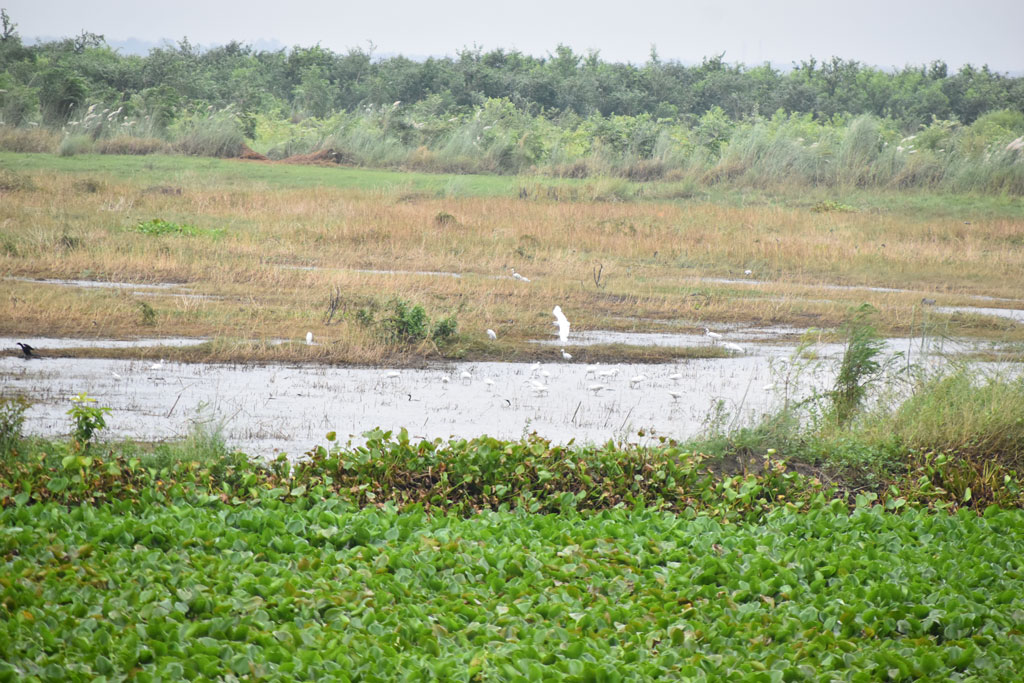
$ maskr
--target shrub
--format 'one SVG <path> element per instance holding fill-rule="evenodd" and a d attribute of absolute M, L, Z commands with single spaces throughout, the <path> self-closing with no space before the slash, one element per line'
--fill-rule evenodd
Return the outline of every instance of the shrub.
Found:
<path fill-rule="evenodd" d="M 26 191 L 36 189 L 35 183 L 30 178 L 6 169 L 0 169 L 0 192 L 7 191 Z"/>
<path fill-rule="evenodd" d="M 457 322 L 454 316 L 450 316 L 437 322 L 434 326 L 432 334 L 432 338 L 435 342 L 442 343 L 450 340 L 457 334 Z"/>
<path fill-rule="evenodd" d="M 59 155 L 63 157 L 73 156 L 77 154 L 88 153 L 92 151 L 93 147 L 93 141 L 88 135 L 75 134 L 77 135 L 69 135 L 64 137 L 59 146 L 58 151 Z"/>
<path fill-rule="evenodd" d="M 29 406 L 28 401 L 20 396 L 11 398 L 0 398 L 0 455 L 7 455 L 21 438 L 21 432 L 24 422 L 24 414 Z"/>
<path fill-rule="evenodd" d="M 157 321 L 157 315 L 156 311 L 149 303 L 142 301 L 139 302 L 140 314 L 140 324 L 144 326 L 155 326 Z"/>
<path fill-rule="evenodd" d="M 21 153 L 50 153 L 57 149 L 60 139 L 60 133 L 54 130 L 36 127 L 26 127 L 0 126 L 0 150 L 8 152 Z"/>
<path fill-rule="evenodd" d="M 74 426 L 72 440 L 72 447 L 74 451 L 83 452 L 88 449 L 96 433 L 106 427 L 105 415 L 111 412 L 110 408 L 93 405 L 97 400 L 82 393 L 72 399 L 73 405 L 67 412 L 73 419 Z"/>
<path fill-rule="evenodd" d="M 232 158 L 240 156 L 244 149 L 245 143 L 238 119 L 225 110 L 212 115 L 193 118 L 186 122 L 176 144 L 177 149 L 188 155 Z"/>
<path fill-rule="evenodd" d="M 395 299 L 390 303 L 391 309 L 390 314 L 381 321 L 386 334 L 391 341 L 413 343 L 426 340 L 429 324 L 429 318 L 421 305 L 410 306 L 405 300 Z"/>
<path fill-rule="evenodd" d="M 877 379 L 883 366 L 878 359 L 883 350 L 884 343 L 870 322 L 870 318 L 878 311 L 868 304 L 862 304 L 853 314 L 844 327 L 847 340 L 846 347 L 832 393 L 832 409 L 835 418 L 840 425 L 848 423 L 861 407 L 868 390 L 869 385 Z"/>
<path fill-rule="evenodd" d="M 95 152 L 102 154 L 131 155 L 144 155 L 167 152 L 170 148 L 166 142 L 156 138 L 124 136 L 119 136 L 114 138 L 98 140 L 95 144 Z"/>

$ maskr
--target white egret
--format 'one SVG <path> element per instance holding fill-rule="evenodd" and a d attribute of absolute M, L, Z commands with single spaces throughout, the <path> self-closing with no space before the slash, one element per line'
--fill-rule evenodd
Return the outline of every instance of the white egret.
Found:
<path fill-rule="evenodd" d="M 461 381 L 462 379 L 463 384 L 468 384 L 472 379 L 472 374 L 468 371 L 463 371 L 460 375 Z"/>
<path fill-rule="evenodd" d="M 313 341 L 313 335 L 312 331 L 308 331 L 306 334 L 305 341 L 307 345 L 312 345 Z"/>
<path fill-rule="evenodd" d="M 597 375 L 600 378 L 606 379 L 615 377 L 618 373 L 618 369 L 609 369 L 611 370 L 606 370 L 598 372 Z"/>
<path fill-rule="evenodd" d="M 753 272 L 751 269 L 746 269 L 744 272 L 745 275 L 749 277 L 750 276 L 752 276 Z"/>
<path fill-rule="evenodd" d="M 567 341 L 570 328 L 570 323 L 562 311 L 561 307 L 556 305 L 553 310 L 553 314 L 556 320 L 552 323 L 558 326 L 559 332 L 559 339 L 564 345 Z"/>
<path fill-rule="evenodd" d="M 495 381 L 491 378 L 485 378 L 484 381 L 485 384 L 489 389 L 494 387 L 495 385 Z"/>
<path fill-rule="evenodd" d="M 670 375 L 669 374 L 669 379 L 673 381 L 674 383 L 678 383 L 678 381 L 682 379 L 682 374 L 678 373 L 674 373 Z"/>
<path fill-rule="evenodd" d="M 549 390 L 549 387 L 535 380 L 530 380 L 531 388 L 538 396 L 547 394 Z"/>
<path fill-rule="evenodd" d="M 162 359 L 157 363 L 153 363 L 155 364 L 150 365 L 149 369 L 151 370 L 158 371 L 163 369 L 165 361 Z"/>
<path fill-rule="evenodd" d="M 561 349 L 561 354 L 562 358 L 566 361 L 570 361 L 572 359 L 572 355 L 566 352 L 564 348 Z"/>
<path fill-rule="evenodd" d="M 718 340 L 722 338 L 722 335 L 716 332 L 712 332 L 708 327 L 705 327 L 705 335 L 713 340 Z"/>
<path fill-rule="evenodd" d="M 544 369 L 539 372 L 540 375 L 546 379 L 551 377 L 551 373 L 548 370 Z"/>
<path fill-rule="evenodd" d="M 493 341 L 497 339 L 497 336 L 494 330 L 489 328 L 485 331 L 489 339 Z"/>
<path fill-rule="evenodd" d="M 641 374 L 633 377 L 629 380 L 630 387 L 634 388 L 645 381 L 647 379 L 645 375 Z"/>
<path fill-rule="evenodd" d="M 730 342 L 725 342 L 722 344 L 723 348 L 724 348 L 737 353 L 743 354 L 745 349 L 737 344 Z"/>
<path fill-rule="evenodd" d="M 389 371 L 385 376 L 385 378 L 390 379 L 396 379 L 400 377 L 400 372 L 396 371 Z"/>
<path fill-rule="evenodd" d="M 514 268 L 511 269 L 513 279 L 528 283 L 530 280 L 522 275 L 516 272 Z"/>
<path fill-rule="evenodd" d="M 592 384 L 587 387 L 587 390 L 591 392 L 595 395 L 599 394 L 601 390 L 605 389 L 605 385 L 601 384 Z"/>
<path fill-rule="evenodd" d="M 585 377 L 592 377 L 596 376 L 597 370 L 596 366 L 591 365 L 586 367 L 585 373 Z"/>

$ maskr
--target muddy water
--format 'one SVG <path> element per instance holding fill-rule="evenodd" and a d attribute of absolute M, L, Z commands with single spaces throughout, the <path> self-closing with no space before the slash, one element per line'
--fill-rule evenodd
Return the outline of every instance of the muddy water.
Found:
<path fill-rule="evenodd" d="M 700 434 L 712 414 L 721 414 L 723 427 L 749 423 L 789 398 L 799 398 L 831 384 L 842 345 L 816 345 L 817 364 L 796 375 L 791 370 L 792 344 L 744 342 L 744 353 L 727 358 L 692 360 L 660 365 L 609 364 L 592 366 L 562 361 L 556 349 L 550 362 L 538 364 L 462 363 L 401 370 L 303 365 L 263 365 L 160 363 L 127 360 L 46 358 L 30 361 L 13 355 L 0 358 L 0 396 L 24 395 L 34 403 L 27 414 L 25 433 L 47 436 L 65 435 L 71 427 L 67 413 L 70 398 L 84 391 L 110 409 L 106 438 L 171 439 L 184 436 L 198 423 L 221 428 L 228 445 L 265 458 L 283 451 L 297 457 L 324 440 L 328 430 L 359 443 L 362 432 L 375 427 L 394 430 L 404 427 L 416 438 L 492 436 L 511 440 L 533 432 L 557 442 L 646 442 L 661 436 L 682 439 Z M 922 344 L 921 340 L 893 339 L 886 344 L 888 354 L 902 353 L 909 362 L 939 362 L 942 353 L 963 352 L 977 347 L 964 341 Z M 2 340 L 4 346 L 23 341 L 44 349 L 86 344 L 81 340 Z M 659 343 L 643 335 L 625 339 L 630 343 Z M 119 342 L 136 345 L 149 341 L 190 343 L 204 340 L 161 340 Z M 95 339 L 108 347 L 116 342 Z"/>
<path fill-rule="evenodd" d="M 151 347 L 159 346 L 178 347 L 196 346 L 210 341 L 210 339 L 190 337 L 146 338 L 130 340 L 118 340 L 102 338 L 89 339 L 71 338 L 26 337 L 0 338 L 0 349 L 7 349 L 20 352 L 15 342 L 25 343 L 36 348 L 42 356 L 49 349 L 91 348 L 108 348 L 113 349 Z"/>
<path fill-rule="evenodd" d="M 731 415 L 748 419 L 770 408 L 780 392 L 763 389 L 772 379 L 767 356 L 744 356 L 729 359 L 699 360 L 664 366 L 541 364 L 474 363 L 401 370 L 307 366 L 254 366 L 168 363 L 156 368 L 149 362 L 100 359 L 49 359 L 29 361 L 14 357 L 0 358 L 0 383 L 5 394 L 24 394 L 34 401 L 26 420 L 26 433 L 54 436 L 69 432 L 68 399 L 84 391 L 112 410 L 105 435 L 118 438 L 167 439 L 182 436 L 198 421 L 222 426 L 228 443 L 254 455 L 269 456 L 282 451 L 296 456 L 324 441 L 325 432 L 335 430 L 343 439 L 377 426 L 388 429 L 408 428 L 413 436 L 426 438 L 471 437 L 483 434 L 512 439 L 533 432 L 559 442 L 637 441 L 640 429 L 650 438 L 660 435 L 681 438 L 698 433 L 713 406 L 720 402 Z"/>
<path fill-rule="evenodd" d="M 669 333 L 625 332 L 602 330 L 589 330 L 571 333 L 569 346 L 590 346 L 600 344 L 620 344 L 632 346 L 684 347 L 691 347 L 714 344 L 704 333 Z M 734 342 L 771 342 L 783 340 L 798 340 L 808 329 L 785 326 L 757 327 L 723 324 L 716 326 L 715 331 L 723 335 L 723 339 Z M 567 345 L 555 340 L 532 340 L 536 343 L 546 345 L 563 346 Z"/>

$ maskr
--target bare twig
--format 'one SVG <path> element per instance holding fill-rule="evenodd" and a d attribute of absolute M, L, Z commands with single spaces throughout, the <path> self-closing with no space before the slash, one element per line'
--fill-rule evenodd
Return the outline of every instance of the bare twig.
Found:
<path fill-rule="evenodd" d="M 327 310 L 324 315 L 323 325 L 328 325 L 331 323 L 341 303 L 341 294 L 340 287 L 336 286 L 333 293 L 329 297 Z"/>

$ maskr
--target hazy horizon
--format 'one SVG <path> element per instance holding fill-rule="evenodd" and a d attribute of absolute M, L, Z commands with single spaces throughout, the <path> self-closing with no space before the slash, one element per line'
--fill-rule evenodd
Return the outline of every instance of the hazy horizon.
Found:
<path fill-rule="evenodd" d="M 961 5 L 920 0 L 898 3 L 867 0 L 852 10 L 801 0 L 768 4 L 754 0 L 737 0 L 727 5 L 704 1 L 674 2 L 647 0 L 631 3 L 631 12 L 623 16 L 620 6 L 604 3 L 526 1 L 487 9 L 469 0 L 446 0 L 430 5 L 402 0 L 386 5 L 299 0 L 282 13 L 280 5 L 266 0 L 207 2 L 183 0 L 172 5 L 144 6 L 119 0 L 90 5 L 61 0 L 45 3 L 11 0 L 3 4 L 25 42 L 73 37 L 83 31 L 104 35 L 109 44 L 127 53 L 144 53 L 151 47 L 187 39 L 205 49 L 235 41 L 270 50 L 319 44 L 338 53 L 360 47 L 382 57 L 400 55 L 415 59 L 454 55 L 463 48 L 514 50 L 544 58 L 561 43 L 582 54 L 596 50 L 604 61 L 646 63 L 653 45 L 661 59 L 697 64 L 704 58 L 724 53 L 725 62 L 755 65 L 767 62 L 782 68 L 813 57 L 820 61 L 836 56 L 889 70 L 943 60 L 954 70 L 967 63 L 1001 72 L 1024 71 L 1024 43 L 1018 32 L 1024 21 L 1024 3 L 995 0 L 980 0 L 965 12 Z"/>

